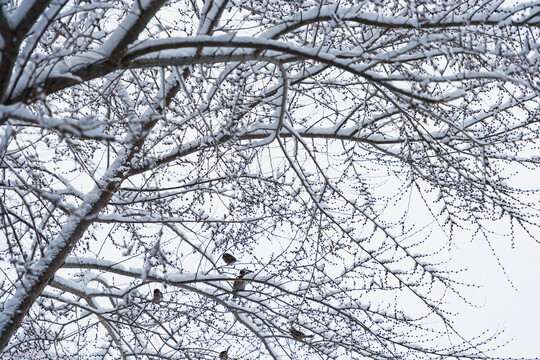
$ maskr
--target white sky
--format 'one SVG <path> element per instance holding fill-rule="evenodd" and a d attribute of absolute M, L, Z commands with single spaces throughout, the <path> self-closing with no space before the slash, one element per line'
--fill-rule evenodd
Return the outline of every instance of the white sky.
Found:
<path fill-rule="evenodd" d="M 502 237 L 490 239 L 490 244 L 495 247 L 496 257 L 492 252 L 487 242 L 481 239 L 476 239 L 470 242 L 464 239 L 458 243 L 459 249 L 455 254 L 460 254 L 452 260 L 471 270 L 466 274 L 460 275 L 465 281 L 479 285 L 482 288 L 468 290 L 472 302 L 481 307 L 475 308 L 468 307 L 461 304 L 456 304 L 456 310 L 461 313 L 456 319 L 456 328 L 460 330 L 463 335 L 470 338 L 487 330 L 494 332 L 498 330 L 504 330 L 503 334 L 499 336 L 494 345 L 512 340 L 511 342 L 490 355 L 503 357 L 526 358 L 540 358 L 540 243 L 536 243 L 523 234 L 522 240 L 518 237 L 513 248 L 510 239 Z M 509 280 L 498 262 L 496 255 L 501 259 L 501 263 L 507 273 Z M 462 236 L 471 236 L 466 233 Z"/>
<path fill-rule="evenodd" d="M 471 308 L 465 308 L 459 317 L 457 325 L 462 330 L 464 335 L 472 336 L 484 330 L 505 330 L 499 337 L 497 344 L 513 339 L 511 343 L 493 353 L 501 357 L 528 358 L 538 358 L 540 354 L 540 253 L 540 245 L 523 236 L 523 241 L 516 241 L 513 250 L 507 238 L 495 245 L 499 257 L 515 287 L 514 290 L 493 255 L 489 256 L 491 251 L 485 241 L 476 240 L 461 249 L 462 258 L 460 260 L 470 268 L 470 276 L 463 276 L 467 280 L 483 287 L 472 291 L 474 295 L 470 299 L 482 307 L 477 309 Z"/>

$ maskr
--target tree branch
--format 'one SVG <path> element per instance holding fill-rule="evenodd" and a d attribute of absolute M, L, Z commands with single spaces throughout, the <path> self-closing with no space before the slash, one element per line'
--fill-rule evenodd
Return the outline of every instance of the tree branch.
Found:
<path fill-rule="evenodd" d="M 51 0 L 26 0 L 11 16 L 19 22 L 12 24 L 16 27 L 8 33 L 8 27 L 4 25 L 0 26 L 4 40 L 4 45 L 0 62 L 0 104 L 5 103 L 5 96 L 9 85 L 13 70 L 19 51 L 20 45 L 41 14 L 45 11 Z M 3 8 L 0 11 L 0 23 L 7 22 Z"/>

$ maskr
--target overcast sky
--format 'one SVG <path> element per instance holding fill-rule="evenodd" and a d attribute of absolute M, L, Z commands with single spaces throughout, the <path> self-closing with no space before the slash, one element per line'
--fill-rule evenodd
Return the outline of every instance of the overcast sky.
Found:
<path fill-rule="evenodd" d="M 521 241 L 517 240 L 513 249 L 509 239 L 499 238 L 492 242 L 498 256 L 515 288 L 510 283 L 494 255 L 488 255 L 491 251 L 487 243 L 481 240 L 475 240 L 466 246 L 460 246 L 461 261 L 470 269 L 469 274 L 461 276 L 466 280 L 481 285 L 480 289 L 471 290 L 471 301 L 482 307 L 476 308 L 464 307 L 458 318 L 458 326 L 467 337 L 476 335 L 485 330 L 505 330 L 496 343 L 502 343 L 513 338 L 511 342 L 491 355 L 497 355 L 502 357 L 527 358 L 540 358 L 540 310 L 538 306 L 540 299 L 540 244 L 523 236 Z"/>

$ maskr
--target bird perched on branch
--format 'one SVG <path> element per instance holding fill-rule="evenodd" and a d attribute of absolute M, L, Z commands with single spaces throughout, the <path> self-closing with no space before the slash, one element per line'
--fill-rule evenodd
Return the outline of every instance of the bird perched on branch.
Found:
<path fill-rule="evenodd" d="M 293 338 L 297 340 L 304 340 L 302 339 L 313 337 L 313 335 L 306 335 L 300 331 L 296 329 L 291 325 L 290 330 L 290 332 Z"/>
<path fill-rule="evenodd" d="M 230 265 L 236 262 L 237 260 L 234 256 L 228 253 L 224 253 L 222 256 L 223 259 L 226 264 Z"/>
<path fill-rule="evenodd" d="M 246 286 L 246 281 L 242 280 L 236 280 L 233 282 L 232 291 L 233 293 L 237 293 L 237 292 L 245 290 Z M 247 274 L 253 272 L 251 271 L 246 269 L 242 269 L 237 277 L 237 279 L 241 279 Z"/>
<path fill-rule="evenodd" d="M 162 300 L 163 296 L 162 292 L 159 289 L 155 288 L 153 294 L 153 302 L 160 302 Z"/>
<path fill-rule="evenodd" d="M 230 347 L 225 350 L 221 351 L 219 354 L 219 359 L 222 360 L 226 360 L 230 359 L 228 357 L 228 351 Z"/>

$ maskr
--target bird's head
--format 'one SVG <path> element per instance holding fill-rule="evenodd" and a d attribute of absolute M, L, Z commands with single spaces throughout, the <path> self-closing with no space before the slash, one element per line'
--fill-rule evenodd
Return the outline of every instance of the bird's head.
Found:
<path fill-rule="evenodd" d="M 246 269 L 241 269 L 239 275 L 239 277 L 242 277 L 248 274 L 253 272 L 253 271 Z"/>

